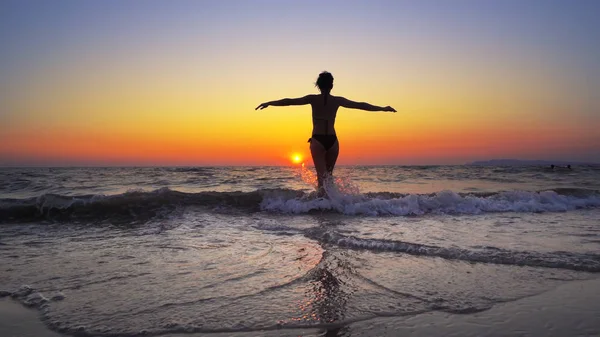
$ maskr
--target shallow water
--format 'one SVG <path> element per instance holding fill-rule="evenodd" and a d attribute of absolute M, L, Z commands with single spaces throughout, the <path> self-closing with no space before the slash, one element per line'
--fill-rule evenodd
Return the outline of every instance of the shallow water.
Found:
<path fill-rule="evenodd" d="M 482 311 L 500 303 L 539 293 L 569 281 L 597 277 L 600 272 L 600 169 L 592 167 L 577 167 L 569 171 L 549 171 L 544 168 L 443 166 L 435 167 L 347 167 L 338 169 L 336 185 L 329 187 L 330 199 L 315 198 L 312 174 L 307 168 L 126 168 L 0 169 L 0 292 L 39 309 L 46 324 L 56 331 L 98 336 L 147 334 L 156 335 L 179 332 L 224 332 L 303 327 L 339 327 L 350 322 L 433 311 L 464 313 Z"/>

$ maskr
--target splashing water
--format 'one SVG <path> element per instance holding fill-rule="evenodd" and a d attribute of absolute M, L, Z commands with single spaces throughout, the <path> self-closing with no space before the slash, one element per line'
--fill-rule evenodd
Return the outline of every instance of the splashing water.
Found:
<path fill-rule="evenodd" d="M 356 196 L 361 194 L 358 186 L 352 182 L 352 180 L 347 176 L 341 177 L 327 176 L 324 183 L 324 188 L 328 196 L 339 199 L 345 196 Z M 302 163 L 299 176 L 305 183 L 317 189 L 318 183 L 317 175 L 303 163 Z"/>
<path fill-rule="evenodd" d="M 345 177 L 334 177 L 334 184 L 331 185 L 331 187 L 337 189 L 337 192 L 344 195 L 349 195 L 353 196 L 360 195 L 360 191 L 358 186 L 347 176 Z"/>
<path fill-rule="evenodd" d="M 311 170 L 306 167 L 305 163 L 302 163 L 301 168 L 299 175 L 302 180 L 307 184 L 312 186 L 316 189 L 318 185 L 318 182 L 316 174 Z"/>

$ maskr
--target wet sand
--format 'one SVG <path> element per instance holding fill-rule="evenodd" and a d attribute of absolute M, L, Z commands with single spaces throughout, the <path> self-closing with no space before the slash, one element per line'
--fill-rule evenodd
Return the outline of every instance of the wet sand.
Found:
<path fill-rule="evenodd" d="M 290 329 L 233 333 L 201 334 L 185 334 L 193 337 L 208 336 L 238 336 L 242 337 L 259 336 L 600 336 L 600 279 L 576 281 L 565 284 L 545 293 L 511 302 L 499 304 L 489 310 L 472 314 L 452 314 L 441 312 L 432 312 L 414 316 L 400 317 L 383 317 L 361 322 L 356 322 L 346 326 L 332 329 Z M 0 337 L 60 337 L 61 335 L 47 329 L 39 319 L 37 311 L 26 308 L 9 298 L 2 298 L 0 302 Z M 171 334 L 166 336 L 183 336 L 180 334 Z"/>
<path fill-rule="evenodd" d="M 17 302 L 7 297 L 3 298 L 0 298 L 0 336 L 5 337 L 61 337 L 62 335 L 51 331 L 39 320 L 38 311 L 33 309 L 29 309 Z"/>
<path fill-rule="evenodd" d="M 572 282 L 545 293 L 515 301 L 497 305 L 491 309 L 480 313 L 460 315 L 436 312 L 404 318 L 377 319 L 355 324 L 353 328 L 362 335 L 368 336 L 369 332 L 379 328 L 383 330 L 380 336 L 539 336 L 600 336 L 600 279 Z"/>

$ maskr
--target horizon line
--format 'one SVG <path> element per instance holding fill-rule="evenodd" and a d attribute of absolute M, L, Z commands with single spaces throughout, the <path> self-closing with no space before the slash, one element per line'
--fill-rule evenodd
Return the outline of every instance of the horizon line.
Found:
<path fill-rule="evenodd" d="M 245 167 L 280 167 L 299 168 L 303 165 L 243 165 L 238 165 L 58 165 L 50 165 L 46 166 L 42 165 L 0 165 L 0 169 L 50 169 L 73 168 L 222 168 Z M 424 167 L 447 166 L 519 166 L 514 164 L 475 164 L 481 162 L 487 162 L 492 160 L 482 160 L 458 164 L 356 164 L 358 165 L 344 164 L 336 165 L 336 167 L 388 167 L 392 166 L 409 167 Z M 600 163 L 592 162 L 580 162 L 558 161 L 553 162 L 557 164 L 583 165 L 588 166 L 600 166 Z M 553 161 L 547 160 L 538 160 L 545 163 L 527 163 L 537 161 L 535 160 L 515 160 L 522 161 L 523 166 L 547 165 L 546 163 L 552 163 Z M 314 167 L 314 165 L 310 164 L 305 166 Z"/>

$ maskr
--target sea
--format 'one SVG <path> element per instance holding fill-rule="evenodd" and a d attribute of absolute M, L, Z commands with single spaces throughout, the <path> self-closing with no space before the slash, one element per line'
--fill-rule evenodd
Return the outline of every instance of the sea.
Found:
<path fill-rule="evenodd" d="M 67 168 L 0 168 L 0 295 L 37 310 L 40 318 L 50 330 L 76 336 L 157 336 L 183 333 L 268 335 L 297 335 L 300 328 L 315 336 L 354 336 L 350 324 L 375 318 L 410 316 L 436 311 L 457 314 L 479 313 L 500 304 L 545 292 L 565 283 L 600 277 L 600 166 L 574 166 L 570 169 L 535 166 L 340 166 L 326 186 L 328 198 L 316 197 L 314 168 L 300 165 L 284 167 L 149 167 Z"/>

